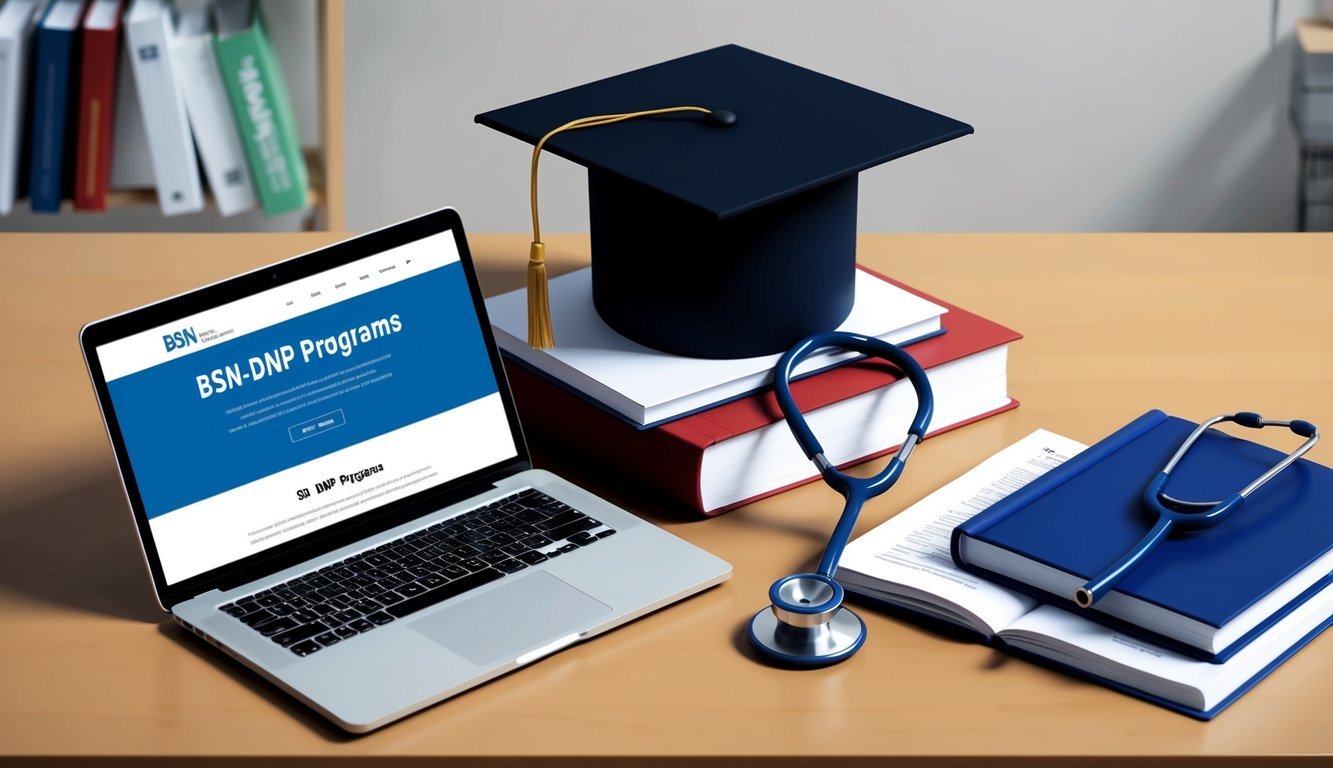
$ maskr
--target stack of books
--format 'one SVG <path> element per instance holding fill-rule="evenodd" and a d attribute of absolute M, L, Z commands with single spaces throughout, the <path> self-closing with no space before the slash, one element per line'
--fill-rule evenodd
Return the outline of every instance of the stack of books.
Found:
<path fill-rule="evenodd" d="M 713 515 L 819 478 L 818 473 L 796 444 L 771 393 L 772 369 L 779 355 L 733 360 L 707 360 L 681 357 L 652 350 L 621 337 L 600 320 L 592 304 L 590 269 L 552 279 L 550 293 L 557 347 L 535 350 L 526 343 L 526 297 L 521 290 L 488 299 L 487 307 L 528 439 L 557 447 L 634 478 L 640 484 L 699 513 Z M 863 268 L 858 271 L 854 307 L 843 328 L 904 345 L 927 370 L 937 403 L 929 434 L 937 434 L 1018 406 L 1007 392 L 1007 350 L 1020 334 Z M 792 391 L 834 464 L 846 467 L 889 452 L 903 439 L 916 406 L 912 387 L 887 363 L 828 349 L 801 367 Z"/>
<path fill-rule="evenodd" d="M 1196 425 L 1153 411 L 1091 447 L 1043 430 L 1029 436 L 847 546 L 836 575 L 848 592 L 907 615 L 971 630 L 984 642 L 1200 719 L 1212 719 L 1333 623 L 1333 518 L 1327 514 L 1327 495 L 1333 492 L 1333 470 L 1302 459 L 1250 496 L 1242 508 L 1216 526 L 1167 539 L 1089 610 L 1076 606 L 1073 591 L 1133 547 L 1156 521 L 1141 505 L 1143 490 Z M 1269 468 L 1283 453 L 1210 430 L 1172 472 L 1168 492 L 1185 499 L 1222 499 Z"/>
<path fill-rule="evenodd" d="M 270 216 L 306 207 L 308 174 L 282 72 L 253 0 L 225 0 L 177 16 L 167 0 L 6 0 L 0 9 L 0 215 L 8 214 L 26 193 L 33 211 L 57 213 L 68 198 L 76 211 L 104 211 L 109 189 L 154 187 L 164 216 L 203 210 L 205 177 L 221 215 L 228 216 L 260 206 Z"/>
<path fill-rule="evenodd" d="M 1322 19 L 1305 19 L 1298 22 L 1296 56 L 1291 85 L 1291 118 L 1302 144 L 1302 175 L 1300 191 L 1300 228 L 1309 231 L 1333 231 L 1333 21 Z"/>

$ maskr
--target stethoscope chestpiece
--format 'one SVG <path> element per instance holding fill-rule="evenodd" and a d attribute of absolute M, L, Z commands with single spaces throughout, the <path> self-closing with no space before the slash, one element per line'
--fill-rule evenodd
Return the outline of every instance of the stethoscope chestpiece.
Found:
<path fill-rule="evenodd" d="M 830 665 L 845 660 L 861 647 L 865 640 L 866 628 L 862 620 L 843 604 L 844 591 L 837 581 L 825 575 L 814 573 L 800 573 L 779 579 L 769 590 L 771 605 L 755 614 L 749 622 L 748 636 L 755 649 L 769 659 L 782 664 L 810 667 Z"/>
<path fill-rule="evenodd" d="M 774 370 L 774 394 L 793 435 L 807 457 L 814 462 L 824 480 L 844 498 L 844 507 L 815 573 L 799 573 L 777 580 L 769 590 L 770 606 L 751 617 L 747 630 L 752 645 L 767 659 L 787 666 L 816 667 L 831 665 L 849 658 L 865 643 L 866 624 L 843 604 L 844 590 L 833 577 L 864 502 L 888 490 L 896 482 L 915 446 L 925 437 L 934 409 L 930 382 L 922 366 L 907 352 L 881 339 L 845 332 L 818 333 L 803 340 L 782 356 Z M 816 350 L 833 346 L 885 359 L 901 370 L 917 395 L 917 409 L 902 445 L 885 467 L 873 477 L 863 478 L 842 473 L 830 462 L 792 395 L 790 383 L 797 365 Z"/>

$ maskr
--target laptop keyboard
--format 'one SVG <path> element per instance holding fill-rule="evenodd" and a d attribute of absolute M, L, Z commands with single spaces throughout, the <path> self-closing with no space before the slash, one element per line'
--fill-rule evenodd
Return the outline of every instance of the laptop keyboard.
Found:
<path fill-rule="evenodd" d="M 308 655 L 544 561 L 566 555 L 616 533 L 614 529 L 534 489 L 527 489 L 466 513 L 219 607 L 226 613 L 299 656 Z"/>

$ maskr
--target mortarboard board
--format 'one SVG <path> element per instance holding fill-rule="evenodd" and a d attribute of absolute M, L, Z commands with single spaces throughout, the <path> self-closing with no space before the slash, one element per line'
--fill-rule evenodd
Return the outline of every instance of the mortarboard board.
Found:
<path fill-rule="evenodd" d="M 552 130 L 583 117 L 695 104 L 705 109 L 644 117 L 554 135 L 543 148 L 588 168 L 594 305 L 608 325 L 628 338 L 659 350 L 693 357 L 728 358 L 775 354 L 813 333 L 835 329 L 851 311 L 854 295 L 858 172 L 972 132 L 965 123 L 735 45 L 730 44 L 475 116 L 478 123 L 536 145 Z M 707 110 L 734 112 L 734 124 L 699 118 Z"/>

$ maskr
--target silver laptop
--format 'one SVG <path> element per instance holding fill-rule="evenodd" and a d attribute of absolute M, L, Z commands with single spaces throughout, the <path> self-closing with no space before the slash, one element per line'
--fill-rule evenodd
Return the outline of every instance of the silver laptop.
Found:
<path fill-rule="evenodd" d="M 86 326 L 80 339 L 159 603 L 178 623 L 256 671 L 348 731 L 366 732 L 728 579 L 730 565 L 546 471 L 532 469 L 456 211 L 445 209 Z"/>

